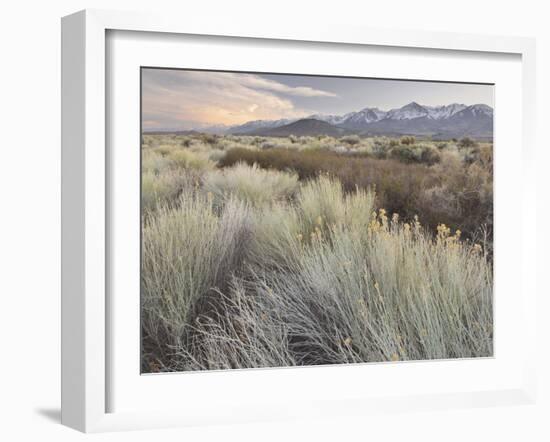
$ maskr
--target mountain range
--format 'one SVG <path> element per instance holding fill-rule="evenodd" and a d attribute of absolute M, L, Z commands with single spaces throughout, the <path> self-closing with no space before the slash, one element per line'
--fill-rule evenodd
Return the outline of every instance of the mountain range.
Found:
<path fill-rule="evenodd" d="M 493 138 L 493 110 L 490 106 L 483 104 L 467 105 L 455 103 L 447 105 L 435 106 L 427 106 L 412 102 L 404 106 L 387 111 L 368 107 L 356 112 L 352 112 L 342 115 L 333 115 L 315 114 L 303 119 L 259 120 L 251 121 L 241 125 L 229 127 L 225 132 L 233 134 L 271 136 L 306 135 L 322 135 L 339 136 L 347 134 L 372 135 L 405 135 L 428 136 L 435 138 L 458 138 L 466 136 L 481 139 Z"/>

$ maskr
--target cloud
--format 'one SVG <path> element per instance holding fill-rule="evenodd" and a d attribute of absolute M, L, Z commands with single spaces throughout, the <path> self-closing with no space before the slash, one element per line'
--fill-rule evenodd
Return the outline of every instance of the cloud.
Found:
<path fill-rule="evenodd" d="M 312 112 L 296 107 L 291 97 L 334 97 L 332 93 L 307 87 L 294 87 L 253 74 L 172 70 L 145 69 L 142 74 L 142 119 L 144 129 L 183 128 L 199 127 L 208 124 L 239 124 L 252 120 L 263 119 L 296 118 L 308 115 Z"/>
<path fill-rule="evenodd" d="M 277 92 L 290 95 L 306 97 L 336 97 L 336 94 L 329 92 L 315 89 L 308 87 L 292 87 L 276 81 L 266 79 L 257 75 L 245 74 L 241 80 L 241 83 L 249 87 Z M 233 75 L 244 75 L 242 74 L 230 74 Z"/>

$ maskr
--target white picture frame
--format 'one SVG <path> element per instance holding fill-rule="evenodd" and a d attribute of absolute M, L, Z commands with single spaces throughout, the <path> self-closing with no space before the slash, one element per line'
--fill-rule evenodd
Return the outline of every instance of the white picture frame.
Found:
<path fill-rule="evenodd" d="M 85 10 L 62 19 L 62 357 L 62 423 L 84 432 L 208 424 L 369 413 L 375 410 L 391 411 L 532 403 L 535 399 L 535 367 L 533 362 L 536 306 L 534 229 L 529 229 L 527 220 L 535 219 L 534 127 L 535 91 L 535 44 L 533 39 L 409 31 L 398 32 L 365 28 L 357 29 L 338 26 L 304 26 L 297 29 L 286 29 L 263 23 L 250 23 L 247 27 L 197 21 L 181 24 L 177 17 L 92 10 Z M 521 223 L 518 256 L 514 258 L 521 275 L 517 282 L 521 288 L 516 307 L 523 313 L 518 320 L 523 332 L 524 345 L 517 363 L 521 365 L 521 376 L 502 384 L 502 388 L 485 389 L 480 385 L 455 393 L 431 392 L 424 394 L 346 395 L 317 398 L 306 405 L 277 402 L 271 406 L 256 404 L 250 396 L 233 402 L 227 413 L 206 406 L 193 412 L 173 407 L 155 410 L 111 411 L 108 397 L 113 386 L 109 375 L 113 358 L 108 337 L 113 318 L 108 297 L 109 275 L 109 244 L 113 239 L 108 220 L 113 201 L 109 185 L 106 121 L 109 117 L 108 57 L 107 32 L 152 32 L 164 35 L 191 35 L 261 39 L 286 42 L 337 43 L 341 45 L 374 46 L 381 48 L 424 49 L 473 53 L 480 57 L 484 54 L 510 54 L 521 58 L 521 170 L 522 184 L 518 192 L 521 202 L 517 221 Z M 240 382 L 265 382 L 260 371 L 237 373 Z M 229 382 L 235 374 L 215 373 L 217 383 Z M 465 367 L 468 361 L 455 361 L 455 371 Z M 291 370 L 284 370 L 286 378 L 299 377 Z M 324 370 L 328 368 L 309 368 L 306 370 Z M 415 370 L 422 371 L 422 365 L 417 365 Z"/>

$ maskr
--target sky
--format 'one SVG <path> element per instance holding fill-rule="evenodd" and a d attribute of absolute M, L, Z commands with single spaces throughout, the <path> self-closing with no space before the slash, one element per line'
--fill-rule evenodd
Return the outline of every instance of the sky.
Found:
<path fill-rule="evenodd" d="M 493 105 L 493 85 L 358 78 L 313 76 L 303 75 L 243 73 L 142 68 L 142 130 L 185 130 L 217 125 L 235 125 L 254 120 L 268 120 L 305 117 L 318 113 L 339 115 L 369 107 L 377 107 L 384 110 L 401 107 L 413 101 L 423 105 L 444 105 L 453 103 Z"/>

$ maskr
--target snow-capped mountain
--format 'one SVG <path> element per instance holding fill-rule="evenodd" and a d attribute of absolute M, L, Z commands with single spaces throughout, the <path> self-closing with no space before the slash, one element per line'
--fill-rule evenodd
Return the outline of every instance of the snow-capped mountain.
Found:
<path fill-rule="evenodd" d="M 412 102 L 400 108 L 392 109 L 387 113 L 386 118 L 394 120 L 408 120 L 412 119 L 425 117 L 429 116 L 429 111 L 424 107 L 415 102 Z"/>
<path fill-rule="evenodd" d="M 475 117 L 480 116 L 486 116 L 493 117 L 493 110 L 490 106 L 483 104 L 477 104 L 475 105 L 469 106 L 464 108 L 463 111 L 464 112 L 470 115 Z"/>
<path fill-rule="evenodd" d="M 400 108 L 390 110 L 387 114 L 387 118 L 398 120 L 421 118 L 425 117 L 437 120 L 449 118 L 456 113 L 461 111 L 467 107 L 467 105 L 455 103 L 449 105 L 433 106 L 424 106 L 414 102 L 412 102 Z"/>
<path fill-rule="evenodd" d="M 339 115 L 315 114 L 307 117 L 309 119 L 314 119 L 326 122 L 335 125 L 339 125 L 343 123 L 352 113 L 347 113 L 349 114 Z"/>
<path fill-rule="evenodd" d="M 345 119 L 341 124 L 348 128 L 352 128 L 381 120 L 387 116 L 387 112 L 381 110 L 377 108 L 365 108 L 357 112 L 354 112 L 347 114 Z"/>
<path fill-rule="evenodd" d="M 491 137 L 493 125 L 493 108 L 484 104 L 467 105 L 456 103 L 437 106 L 426 106 L 415 102 L 411 102 L 400 108 L 396 108 L 386 111 L 376 108 L 367 107 L 357 112 L 352 112 L 342 115 L 332 115 L 318 114 L 312 115 L 306 118 L 324 122 L 352 133 L 367 134 L 397 134 L 426 135 L 447 137 L 466 136 Z M 282 119 L 280 120 L 260 120 L 248 122 L 242 125 L 231 127 L 228 132 L 238 134 L 257 134 L 268 133 L 272 129 L 286 126 L 301 120 L 297 119 Z"/>
<path fill-rule="evenodd" d="M 456 113 L 461 111 L 467 107 L 463 104 L 453 103 L 454 104 L 439 106 L 423 106 L 428 112 L 429 117 L 436 120 L 448 118 Z"/>

